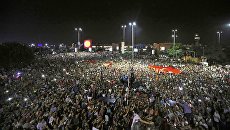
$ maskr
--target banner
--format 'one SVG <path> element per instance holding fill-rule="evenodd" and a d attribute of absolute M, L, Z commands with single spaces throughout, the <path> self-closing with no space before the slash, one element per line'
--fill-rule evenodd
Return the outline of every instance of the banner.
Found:
<path fill-rule="evenodd" d="M 157 73 L 163 72 L 161 73 L 167 73 L 180 74 L 181 72 L 182 71 L 178 69 L 170 66 L 166 67 L 153 65 L 148 65 L 148 68 L 153 70 Z"/>
<path fill-rule="evenodd" d="M 106 67 L 112 67 L 112 61 L 108 62 L 104 62 L 106 63 L 102 64 Z"/>

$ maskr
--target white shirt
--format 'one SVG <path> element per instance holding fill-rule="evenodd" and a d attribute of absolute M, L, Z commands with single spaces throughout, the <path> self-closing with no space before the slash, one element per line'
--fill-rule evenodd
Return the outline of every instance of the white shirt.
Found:
<path fill-rule="evenodd" d="M 40 122 L 37 124 L 37 128 L 38 130 L 42 130 L 43 128 L 46 124 L 45 122 Z"/>
<path fill-rule="evenodd" d="M 139 115 L 135 113 L 134 112 L 133 122 L 132 120 L 132 125 L 130 126 L 133 126 L 135 122 L 137 122 L 141 119 Z"/>
<path fill-rule="evenodd" d="M 25 123 L 23 126 L 24 129 L 29 129 L 30 128 L 30 124 L 29 123 Z"/>
<path fill-rule="evenodd" d="M 108 122 L 109 120 L 109 119 L 108 115 L 105 115 L 105 121 Z"/>
<path fill-rule="evenodd" d="M 53 124 L 52 123 L 54 120 L 53 116 L 52 115 L 49 119 L 49 124 Z"/>
<path fill-rule="evenodd" d="M 215 112 L 213 116 L 214 116 L 214 120 L 215 122 L 219 122 L 220 118 L 220 116 L 218 112 Z"/>
<path fill-rule="evenodd" d="M 92 130 L 100 130 L 98 129 L 94 127 L 93 126 Z"/>
<path fill-rule="evenodd" d="M 68 103 L 72 102 L 72 100 L 68 97 L 64 100 Z"/>
<path fill-rule="evenodd" d="M 153 96 L 149 98 L 150 103 L 154 102 L 155 98 Z"/>

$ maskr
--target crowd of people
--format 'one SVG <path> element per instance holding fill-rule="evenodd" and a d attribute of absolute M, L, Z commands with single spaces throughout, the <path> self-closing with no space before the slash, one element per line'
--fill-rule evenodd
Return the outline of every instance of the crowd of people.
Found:
<path fill-rule="evenodd" d="M 44 129 L 79 130 L 153 130 L 186 129 L 224 130 L 230 129 L 230 109 L 229 68 L 225 68 L 221 66 L 206 66 L 190 64 L 155 61 L 148 59 L 136 59 L 132 61 L 119 55 L 105 54 L 83 53 L 79 53 L 69 58 L 69 55 L 55 56 L 49 56 L 45 57 L 25 68 L 18 70 L 7 70 L 1 69 L 0 76 L 1 91 L 0 94 L 0 129 L 4 130 L 19 129 L 46 130 Z M 151 64 L 168 66 L 173 65 L 178 68 L 183 72 L 177 75 L 171 74 L 157 73 L 147 67 Z"/>

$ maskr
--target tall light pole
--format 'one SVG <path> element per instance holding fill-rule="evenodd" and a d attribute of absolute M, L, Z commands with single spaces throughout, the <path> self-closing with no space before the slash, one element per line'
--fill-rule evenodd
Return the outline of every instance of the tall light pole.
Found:
<path fill-rule="evenodd" d="M 123 31 L 123 37 L 122 41 L 125 42 L 125 35 L 126 25 L 122 25 L 121 27 Z"/>
<path fill-rule="evenodd" d="M 172 31 L 173 33 L 172 38 L 173 36 L 173 50 L 175 53 L 175 48 L 176 36 L 177 29 L 173 29 Z M 173 60 L 174 58 L 174 52 L 173 54 Z"/>
<path fill-rule="evenodd" d="M 134 54 L 134 26 L 136 26 L 136 22 L 132 22 L 132 24 L 130 21 L 129 25 L 131 26 L 131 36 L 132 50 L 132 62 L 133 64 Z"/>
<path fill-rule="evenodd" d="M 202 55 L 204 58 L 204 46 L 202 46 Z"/>
<path fill-rule="evenodd" d="M 222 31 L 218 31 L 217 33 L 218 39 L 218 43 L 221 44 L 221 37 Z"/>
<path fill-rule="evenodd" d="M 79 50 L 80 48 L 80 33 L 82 30 L 82 28 L 75 28 L 75 31 L 77 31 L 77 35 L 78 41 L 77 40 L 78 48 Z"/>

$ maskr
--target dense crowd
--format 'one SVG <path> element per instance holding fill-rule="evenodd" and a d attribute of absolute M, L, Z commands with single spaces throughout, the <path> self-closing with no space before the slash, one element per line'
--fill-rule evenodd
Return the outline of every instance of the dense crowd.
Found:
<path fill-rule="evenodd" d="M 137 59 L 132 62 L 128 59 L 123 58 L 116 54 L 116 56 L 109 54 L 78 53 L 70 58 L 68 55 L 56 56 L 50 56 L 42 59 L 26 68 L 7 71 L 2 69 L 0 75 L 1 92 L 0 113 L 0 129 L 4 130 L 17 129 L 34 129 L 43 130 L 47 129 L 78 130 L 137 130 L 200 129 L 226 129 L 230 129 L 230 106 L 229 69 L 221 66 L 204 66 L 191 64 L 163 62 L 146 59 Z M 172 65 L 182 70 L 182 73 L 177 75 L 171 74 L 156 73 L 152 70 L 147 69 L 149 64 L 154 64 L 167 66 Z"/>

